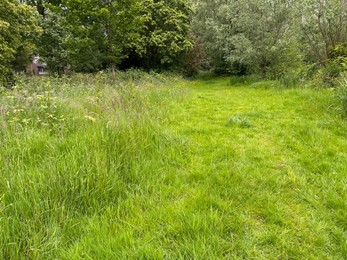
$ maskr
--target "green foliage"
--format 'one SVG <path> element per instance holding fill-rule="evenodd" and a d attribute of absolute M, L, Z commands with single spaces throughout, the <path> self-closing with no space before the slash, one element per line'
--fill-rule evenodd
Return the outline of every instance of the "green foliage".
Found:
<path fill-rule="evenodd" d="M 345 44 L 340 43 L 335 45 L 337 46 L 330 49 L 329 54 L 330 58 L 327 60 L 325 62 L 317 72 L 314 78 L 315 82 L 324 86 L 328 86 L 333 87 L 339 85 L 340 78 L 342 74 L 345 74 L 347 67 L 347 50 Z"/>
<path fill-rule="evenodd" d="M 306 83 L 312 80 L 313 76 L 316 72 L 313 65 L 306 65 L 303 63 L 296 65 L 292 68 L 287 70 L 287 72 L 281 75 L 278 80 L 280 81 L 281 86 L 286 88 L 291 87 L 301 87 L 306 85 Z"/>
<path fill-rule="evenodd" d="M 314 78 L 314 80 L 317 84 L 330 87 L 332 86 L 336 86 L 337 83 L 340 76 L 341 71 L 341 67 L 335 62 L 333 61 L 326 64 L 326 65 L 318 70 Z"/>
<path fill-rule="evenodd" d="M 216 67 L 226 67 L 229 72 L 233 74 L 259 73 L 264 77 L 274 78 L 279 77 L 287 72 L 288 68 L 296 66 L 301 60 L 297 36 L 293 29 L 298 27 L 296 27 L 293 11 L 293 5 L 292 1 L 254 1 L 245 0 L 236 2 L 208 1 L 200 1 L 197 5 L 197 14 L 194 20 L 193 27 L 194 31 L 204 39 L 204 43 Z"/>
<path fill-rule="evenodd" d="M 142 62 L 145 68 L 161 68 L 177 62 L 177 59 L 185 52 L 191 49 L 193 44 L 189 34 L 190 32 L 190 20 L 191 10 L 186 0 L 142 0 L 143 7 L 143 11 L 146 15 L 146 18 L 144 30 L 140 32 L 143 51 L 140 54 Z"/>
<path fill-rule="evenodd" d="M 302 42 L 306 49 L 307 59 L 324 65 L 328 59 L 333 58 L 334 54 L 332 51 L 338 47 L 342 43 L 344 44 L 347 40 L 347 33 L 346 29 L 347 23 L 347 17 L 346 13 L 347 9 L 347 4 L 345 0 L 331 0 L 327 1 L 309 0 L 305 0 L 297 3 L 297 9 L 300 15 L 301 21 Z"/>
<path fill-rule="evenodd" d="M 90 1 L 64 0 L 62 4 L 61 13 L 65 21 L 65 27 L 70 34 L 66 39 L 69 61 L 75 71 L 90 72 L 106 68 L 113 68 L 121 64 L 128 63 L 128 66 L 140 66 L 148 69 L 164 67 L 175 62 L 180 55 L 192 46 L 189 35 L 189 20 L 190 8 L 184 0 L 161 1 L 146 0 L 138 1 L 133 0 L 111 1 Z M 135 59 L 138 64 L 132 63 L 131 59 Z"/>
<path fill-rule="evenodd" d="M 334 0 L 330 1 L 312 0 L 294 1 L 290 0 L 262 1 L 241 0 L 236 1 L 202 0 L 197 2 L 185 0 L 125 0 L 117 1 L 47 0 L 37 1 L 20 1 L 36 7 L 37 12 L 42 15 L 43 36 L 39 40 L 41 57 L 47 61 L 53 72 L 61 72 L 66 65 L 71 65 L 72 69 L 79 72 L 95 72 L 105 69 L 145 68 L 145 70 L 174 68 L 184 72 L 188 75 L 193 75 L 201 68 L 212 69 L 219 74 L 230 74 L 239 76 L 253 74 L 257 74 L 266 79 L 281 79 L 283 86 L 299 84 L 306 78 L 303 69 L 314 64 L 321 68 L 316 77 L 316 81 L 327 85 L 336 84 L 336 79 L 343 70 L 342 62 L 345 57 L 345 47 L 347 40 L 347 5 L 345 0 Z M 17 48 L 12 66 L 18 70 L 23 68 L 28 53 L 32 52 L 32 46 L 24 45 Z M 2 22 L 0 28 L 6 28 L 6 23 Z"/>
<path fill-rule="evenodd" d="M 62 0 L 20 0 L 20 2 L 25 3 L 26 3 L 35 7 L 37 11 L 40 15 L 45 16 L 47 11 L 47 7 L 59 6 L 62 2 Z"/>
<path fill-rule="evenodd" d="M 152 0 L 91 1 L 67 0 L 59 1 L 46 0 L 42 1 L 23 1 L 29 4 L 35 6 L 43 21 L 42 25 L 44 32 L 39 40 L 40 56 L 47 62 L 52 72 L 61 72 L 67 64 L 71 65 L 72 69 L 78 72 L 94 72 L 109 68 L 113 70 L 119 66 L 123 68 L 138 67 L 149 69 L 157 69 L 166 68 L 174 63 L 178 64 L 182 55 L 192 47 L 192 40 L 189 36 L 191 9 L 185 0 L 156 1 Z"/>
<path fill-rule="evenodd" d="M 337 96 L 339 100 L 340 100 L 342 113 L 345 115 L 343 116 L 347 116 L 347 79 L 346 74 L 343 74 L 342 78 L 340 81 L 340 83 L 337 89 Z"/>
<path fill-rule="evenodd" d="M 202 39 L 199 37 L 195 36 L 194 39 L 194 43 L 193 47 L 182 55 L 182 61 L 179 65 L 183 66 L 183 72 L 186 76 L 191 77 L 197 75 L 198 73 L 201 69 L 205 69 L 209 67 L 208 62 L 208 56 L 206 52 L 203 47 Z"/>
<path fill-rule="evenodd" d="M 46 62 L 47 62 L 50 73 L 61 73 L 64 71 L 64 67 L 68 65 L 67 52 L 67 46 L 66 44 L 67 34 L 66 30 L 63 25 L 64 18 L 58 13 L 54 13 L 46 10 L 45 15 L 42 19 L 41 26 L 43 31 L 42 36 L 37 38 L 38 53 L 40 54 L 40 58 Z"/>
<path fill-rule="evenodd" d="M 0 2 L 0 86 L 3 85 L 8 87 L 14 84 L 14 69 L 21 71 L 25 70 L 26 65 L 30 63 L 34 50 L 34 38 L 40 34 L 40 32 L 34 12 L 33 8 L 30 7 L 15 0 L 4 0 Z"/>
<path fill-rule="evenodd" d="M 127 55 L 126 50 L 129 48 L 138 46 L 140 39 L 139 32 L 141 32 L 146 16 L 141 16 L 141 3 L 134 0 L 110 1 L 94 1 L 90 0 L 81 2 L 77 0 L 64 0 L 62 4 L 61 10 L 69 36 L 67 40 L 69 60 L 74 70 L 85 72 L 97 71 L 104 68 L 115 66 L 121 62 Z"/>

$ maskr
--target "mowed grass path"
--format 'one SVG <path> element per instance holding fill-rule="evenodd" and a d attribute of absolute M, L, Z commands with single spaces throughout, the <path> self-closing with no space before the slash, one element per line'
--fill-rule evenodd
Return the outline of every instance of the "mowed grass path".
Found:
<path fill-rule="evenodd" d="M 250 86 L 232 86 L 227 79 L 194 82 L 190 98 L 180 107 L 176 108 L 171 124 L 179 134 L 189 140 L 188 164 L 178 175 L 182 182 L 189 187 L 181 198 L 180 215 L 184 221 L 179 227 L 187 232 L 180 236 L 184 245 L 191 248 L 191 256 L 202 259 L 223 257 L 230 258 L 295 259 L 344 259 L 347 255 L 347 134 L 346 122 L 340 119 L 332 105 L 333 95 L 330 90 L 264 88 L 261 84 Z"/>
<path fill-rule="evenodd" d="M 55 132 L 33 126 L 17 132 L 4 129 L 0 165 L 2 171 L 0 189 L 0 257 L 7 259 L 346 259 L 347 252 L 347 123 L 340 116 L 332 89 L 287 89 L 271 87 L 269 83 L 258 83 L 251 85 L 231 85 L 228 78 L 217 79 L 175 82 L 179 87 L 137 88 L 124 86 L 121 90 L 85 87 L 60 89 L 59 84 L 56 91 L 58 106 L 66 119 L 53 124 Z"/>

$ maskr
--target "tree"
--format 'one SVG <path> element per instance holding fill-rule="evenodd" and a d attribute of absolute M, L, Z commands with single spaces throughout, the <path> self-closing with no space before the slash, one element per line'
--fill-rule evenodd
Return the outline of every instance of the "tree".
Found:
<path fill-rule="evenodd" d="M 25 3 L 29 5 L 35 6 L 37 10 L 37 11 L 40 15 L 44 17 L 46 13 L 47 7 L 50 6 L 58 6 L 61 4 L 61 0 L 20 0 L 21 3 Z"/>
<path fill-rule="evenodd" d="M 142 52 L 139 52 L 140 56 L 138 59 L 141 60 L 142 66 L 148 69 L 151 68 L 160 68 L 171 64 L 176 61 L 178 57 L 193 47 L 193 40 L 190 36 L 190 16 L 192 11 L 186 0 L 145 0 L 143 3 L 144 11 L 146 17 L 144 30 L 141 31 L 141 42 L 143 46 Z"/>
<path fill-rule="evenodd" d="M 29 64 L 34 52 L 34 40 L 36 36 L 40 34 L 40 29 L 37 24 L 37 19 L 34 13 L 34 9 L 22 3 L 20 3 L 16 0 L 2 0 L 0 3 L 0 85 L 10 86 L 14 81 L 14 69 L 23 70 L 27 64 Z"/>
<path fill-rule="evenodd" d="M 293 29 L 296 28 L 295 20 L 293 16 L 293 0 L 251 0 L 228 1 L 212 0 L 203 0 L 197 4 L 196 9 L 197 14 L 193 22 L 193 28 L 196 33 L 202 37 L 206 48 L 215 64 L 223 67 L 227 66 L 229 71 L 233 73 L 259 72 L 264 76 L 272 76 L 283 72 L 284 67 L 288 64 L 290 60 L 299 58 L 299 54 L 296 48 L 297 44 L 297 39 Z"/>
<path fill-rule="evenodd" d="M 54 73 L 61 73 L 63 69 L 67 64 L 67 53 L 65 41 L 67 36 L 67 33 L 63 25 L 64 17 L 61 16 L 58 11 L 62 2 L 61 0 L 20 0 L 21 3 L 25 3 L 32 6 L 36 8 L 38 14 L 40 14 L 40 24 L 43 31 L 40 37 L 36 37 L 37 41 L 38 53 L 41 59 L 47 62 L 50 71 Z"/>
<path fill-rule="evenodd" d="M 65 19 L 58 13 L 54 13 L 46 9 L 45 15 L 41 21 L 41 26 L 43 30 L 42 35 L 39 37 L 37 39 L 38 52 L 41 59 L 47 62 L 50 72 L 60 74 L 64 72 L 64 67 L 68 65 L 67 52 L 67 47 L 66 40 L 68 35 L 63 25 Z"/>
<path fill-rule="evenodd" d="M 118 1 L 110 0 L 97 1 L 87 0 L 82 2 L 77 0 L 63 0 L 61 7 L 62 14 L 66 21 L 65 25 L 71 35 L 67 40 L 69 60 L 75 70 L 88 72 L 110 67 L 114 69 L 121 64 L 135 65 L 149 69 L 162 67 L 173 63 L 183 53 L 191 48 L 192 42 L 189 36 L 191 9 L 185 0 L 171 0 L 167 1 L 159 0 L 122 0 Z"/>
<path fill-rule="evenodd" d="M 82 2 L 78 0 L 63 0 L 61 11 L 66 21 L 65 25 L 70 35 L 67 39 L 68 53 L 69 59 L 73 68 L 78 71 L 87 72 L 97 71 L 104 68 L 111 67 L 113 71 L 117 65 L 127 56 L 126 50 L 132 48 L 138 49 L 140 38 L 139 32 L 143 28 L 144 20 L 147 18 L 140 15 L 142 5 L 141 2 L 134 0 L 121 0 L 117 1 L 109 0 L 98 1 L 92 0 L 86 0 Z"/>
<path fill-rule="evenodd" d="M 298 13 L 300 14 L 301 20 L 303 42 L 306 44 L 310 58 L 313 62 L 317 62 L 324 66 L 328 60 L 334 57 L 334 49 L 346 43 L 347 39 L 347 0 L 304 0 L 297 4 Z"/>

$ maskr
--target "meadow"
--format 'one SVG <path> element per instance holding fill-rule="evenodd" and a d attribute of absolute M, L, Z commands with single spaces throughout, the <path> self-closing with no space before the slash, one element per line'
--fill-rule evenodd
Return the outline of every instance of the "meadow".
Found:
<path fill-rule="evenodd" d="M 347 252 L 347 126 L 336 89 L 300 86 L 283 88 L 278 82 L 248 80 L 244 79 L 204 77 L 188 80 L 172 75 L 129 71 L 112 76 L 104 73 L 57 78 L 49 77 L 22 78 L 12 90 L 0 89 L 0 259 L 275 259 L 345 259 Z"/>

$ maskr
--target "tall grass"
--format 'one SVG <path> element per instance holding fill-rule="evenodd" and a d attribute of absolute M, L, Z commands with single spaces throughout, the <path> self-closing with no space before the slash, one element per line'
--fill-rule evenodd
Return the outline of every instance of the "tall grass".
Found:
<path fill-rule="evenodd" d="M 347 76 L 345 75 L 344 75 L 337 90 L 337 95 L 339 99 L 340 100 L 342 113 L 346 116 L 347 116 Z"/>
<path fill-rule="evenodd" d="M 0 259 L 46 259 L 59 256 L 59 248 L 70 245 L 73 237 L 78 237 L 81 232 L 79 223 L 87 216 L 100 214 L 112 206 L 116 208 L 119 203 L 136 194 L 150 192 L 151 184 L 155 182 L 161 169 L 168 163 L 167 146 L 174 146 L 170 133 L 164 135 L 159 122 L 167 116 L 164 108 L 182 93 L 166 86 L 174 84 L 166 76 L 132 71 L 127 73 L 119 73 L 114 77 L 100 73 L 96 75 L 78 75 L 62 78 L 23 78 L 13 90 L 2 90 L 0 98 L 0 170 Z"/>

